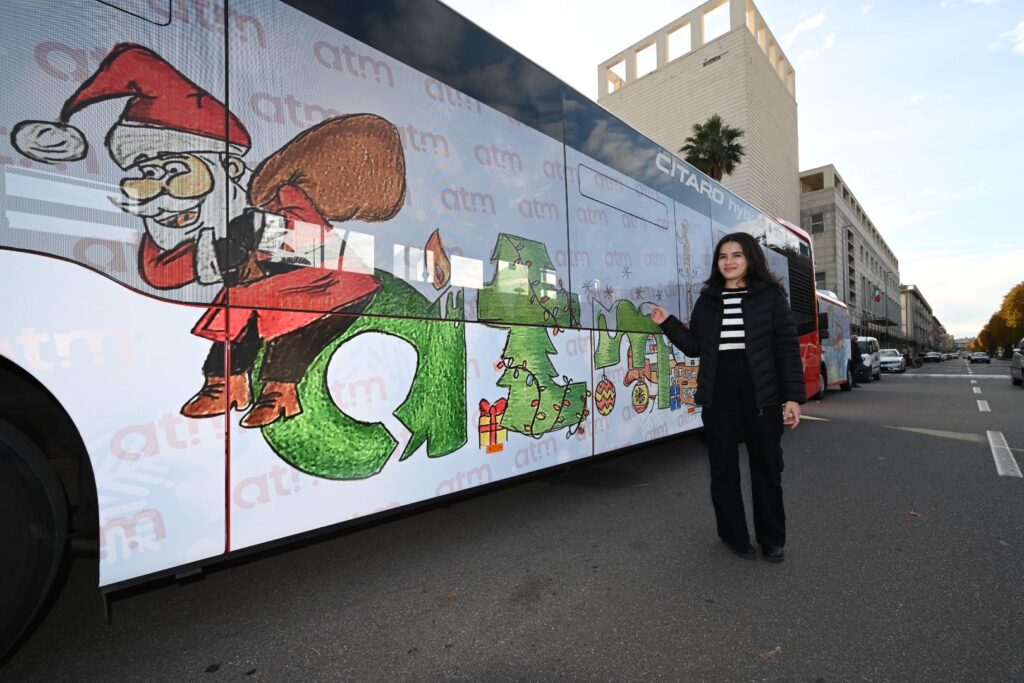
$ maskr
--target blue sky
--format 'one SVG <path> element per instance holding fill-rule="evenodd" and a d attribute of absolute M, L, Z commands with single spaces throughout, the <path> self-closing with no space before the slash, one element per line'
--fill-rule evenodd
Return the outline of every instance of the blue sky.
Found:
<path fill-rule="evenodd" d="M 918 285 L 946 330 L 957 336 L 974 336 L 999 306 L 1005 293 L 1024 278 L 1024 0 L 874 0 L 819 2 L 812 0 L 761 0 L 755 3 L 796 70 L 801 169 L 833 163 L 897 256 L 902 282 Z M 641 0 L 504 0 L 444 0 L 448 5 L 593 99 L 597 96 L 597 64 L 702 3 L 697 1 Z"/>

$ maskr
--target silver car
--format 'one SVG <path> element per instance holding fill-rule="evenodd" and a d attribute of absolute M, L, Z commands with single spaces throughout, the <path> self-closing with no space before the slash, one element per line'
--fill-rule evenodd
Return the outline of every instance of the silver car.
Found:
<path fill-rule="evenodd" d="M 879 351 L 880 363 L 880 368 L 882 372 L 889 372 L 904 373 L 906 370 L 906 363 L 902 354 L 896 349 L 882 349 Z"/>

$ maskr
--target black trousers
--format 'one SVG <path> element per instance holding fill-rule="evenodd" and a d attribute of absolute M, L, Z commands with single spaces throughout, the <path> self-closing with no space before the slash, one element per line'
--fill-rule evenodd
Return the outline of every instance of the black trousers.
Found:
<path fill-rule="evenodd" d="M 343 310 L 346 315 L 329 314 L 299 329 L 268 342 L 261 372 L 261 380 L 297 383 L 302 379 L 311 363 L 330 342 L 342 334 L 357 318 L 353 315 L 362 311 L 369 304 L 369 297 L 351 304 Z M 252 369 L 263 342 L 257 331 L 257 312 L 236 339 L 230 342 L 231 356 L 231 375 L 247 374 Z M 213 342 L 203 368 L 204 375 L 208 377 L 225 377 L 225 343 Z"/>
<path fill-rule="evenodd" d="M 762 545 L 785 546 L 785 517 L 781 481 L 783 465 L 781 439 L 783 429 L 781 405 L 764 408 L 758 408 L 751 375 L 745 356 L 741 354 L 737 356 L 724 355 L 718 359 L 712 407 L 704 409 L 702 413 L 711 472 L 711 492 L 719 536 L 729 544 L 744 545 L 750 541 L 741 491 L 738 445 L 742 435 L 748 452 L 756 540 Z"/>

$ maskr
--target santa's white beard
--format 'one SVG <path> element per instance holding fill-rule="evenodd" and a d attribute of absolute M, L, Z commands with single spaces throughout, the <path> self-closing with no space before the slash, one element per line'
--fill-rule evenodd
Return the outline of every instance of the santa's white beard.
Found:
<path fill-rule="evenodd" d="M 216 238 L 227 237 L 227 225 L 232 219 L 241 214 L 247 205 L 246 194 L 242 186 L 233 181 L 221 181 L 216 184 L 212 191 L 197 203 L 193 200 L 185 200 L 162 195 L 142 205 L 129 206 L 122 204 L 122 210 L 143 217 L 146 231 L 160 249 L 169 250 L 187 241 L 195 240 L 202 230 L 213 230 Z M 185 214 L 190 211 L 196 211 L 198 215 L 195 221 L 183 227 L 157 222 L 167 218 Z"/>

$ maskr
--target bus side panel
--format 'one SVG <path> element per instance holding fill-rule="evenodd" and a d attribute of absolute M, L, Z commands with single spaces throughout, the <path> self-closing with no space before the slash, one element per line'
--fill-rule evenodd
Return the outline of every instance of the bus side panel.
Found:
<path fill-rule="evenodd" d="M 384 319 L 361 315 L 314 361 L 300 391 L 303 413 L 261 430 L 232 427 L 231 509 L 233 550 L 471 488 L 592 455 L 592 417 L 589 413 L 590 332 L 569 330 L 556 335 L 548 328 L 533 326 L 498 327 L 457 321 Z"/>
<path fill-rule="evenodd" d="M 821 343 L 824 364 L 828 373 L 829 387 L 837 387 L 847 382 L 847 372 L 848 362 L 851 357 L 850 322 L 848 309 L 824 299 L 819 299 L 819 311 L 827 313 L 829 325 L 829 338 Z"/>
<path fill-rule="evenodd" d="M 229 26 L 232 109 L 252 133 L 253 145 L 244 162 L 253 170 L 248 198 L 270 213 L 320 215 L 331 225 L 309 252 L 282 250 L 282 260 L 313 294 L 306 296 L 275 275 L 260 281 L 261 293 L 234 291 L 231 316 L 249 315 L 247 306 L 257 306 L 256 319 L 268 322 L 265 349 L 251 370 L 255 397 L 274 392 L 267 382 L 280 378 L 271 346 L 296 334 L 309 341 L 283 373 L 296 379 L 296 402 L 271 423 L 245 428 L 243 415 L 232 415 L 232 548 L 240 548 L 416 502 L 592 454 L 589 332 L 579 331 L 579 296 L 570 295 L 563 145 L 430 77 L 285 5 L 267 0 L 233 2 Z M 488 75 L 504 85 L 515 79 L 511 73 Z M 405 187 L 401 202 L 394 202 L 394 184 Z M 300 262 L 309 253 L 321 260 Z"/>
<path fill-rule="evenodd" d="M 186 150 L 202 155 L 206 173 L 215 186 L 223 173 L 220 157 L 225 144 L 216 119 L 198 133 L 190 131 L 198 110 L 190 82 L 211 101 L 225 101 L 223 19 L 216 7 L 176 3 L 172 16 L 168 0 L 132 4 L 144 11 L 138 16 L 92 0 L 57 2 L 11 0 L 0 7 L 4 55 L 5 95 L 0 104 L 0 160 L 3 164 L 3 221 L 0 246 L 42 253 L 73 261 L 146 294 L 177 302 L 206 303 L 214 300 L 220 288 L 181 276 L 175 265 L 171 278 L 149 277 L 139 268 L 142 237 L 170 248 L 192 238 L 200 223 L 181 228 L 157 224 L 155 204 L 198 206 L 204 217 L 219 215 L 217 192 L 202 194 L 190 187 L 191 200 L 169 200 L 166 191 L 174 172 L 162 168 L 144 198 L 148 201 L 158 186 L 162 192 L 148 203 L 139 193 L 130 198 L 120 191 L 123 180 L 142 180 L 143 170 L 133 162 L 141 157 Z"/>
<path fill-rule="evenodd" d="M 563 163 L 563 145 L 435 79 L 276 0 L 241 0 L 232 2 L 229 29 L 232 110 L 250 130 L 253 144 L 244 161 L 252 171 L 248 198 L 256 207 L 279 213 L 302 204 L 302 213 L 322 216 L 332 224 L 321 253 L 318 235 L 312 237 L 313 261 L 307 260 L 301 233 L 274 255 L 280 260 L 322 271 L 336 282 L 323 297 L 300 298 L 269 282 L 262 295 L 246 300 L 246 305 L 292 308 L 322 312 L 345 310 L 364 294 L 381 294 L 380 271 L 402 280 L 430 303 L 460 292 L 464 304 L 446 309 L 448 316 L 564 328 L 574 325 L 576 301 L 570 311 L 565 185 L 559 170 Z M 499 261 L 529 286 L 482 293 Z M 418 316 L 417 308 L 395 305 L 386 314 Z M 502 88 L 503 74 L 480 75 Z M 392 18 L 397 31 L 409 17 Z M 542 297 L 552 302 L 546 311 L 537 304 Z M 453 66 L 472 70 L 472 64 Z"/>
<path fill-rule="evenodd" d="M 152 300 L 69 262 L 29 254 L 0 250 L 0 291 L 18 294 L 6 297 L 0 322 L 0 353 L 33 374 L 62 404 L 78 428 L 89 454 L 99 496 L 100 585 L 107 585 L 222 554 L 225 548 L 225 419 L 187 420 L 178 411 L 201 383 L 201 368 L 209 348 L 205 341 L 181 332 L 190 328 L 203 309 Z"/>
<path fill-rule="evenodd" d="M 221 289 L 182 277 L 191 262 L 164 268 L 165 280 L 144 269 L 145 234 L 171 248 L 189 238 L 179 228 L 152 222 L 157 212 L 143 208 L 142 194 L 131 198 L 122 192 L 123 180 L 144 181 L 136 160 L 165 151 L 164 142 L 182 151 L 205 154 L 208 178 L 218 179 L 224 142 L 216 120 L 197 134 L 186 130 L 196 124 L 192 83 L 205 95 L 204 104 L 224 100 L 223 10 L 210 6 L 165 2 L 135 3 L 137 15 L 96 1 L 41 2 L 12 0 L 0 8 L 6 82 L 0 112 L 3 223 L 0 229 L 0 286 L 5 294 L 0 319 L 0 352 L 31 372 L 59 399 L 83 435 L 99 490 L 100 584 L 107 585 L 222 554 L 225 549 L 225 433 L 223 417 L 188 421 L 179 411 L 203 384 L 202 368 L 212 342 L 223 342 L 223 335 L 211 330 L 203 340 L 189 333 Z M 144 180 L 157 202 L 164 202 L 171 175 Z M 187 203 L 201 206 L 205 198 L 193 196 Z"/>

